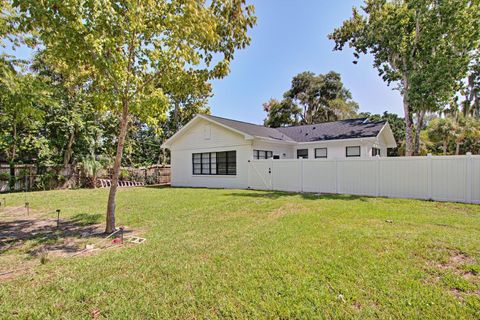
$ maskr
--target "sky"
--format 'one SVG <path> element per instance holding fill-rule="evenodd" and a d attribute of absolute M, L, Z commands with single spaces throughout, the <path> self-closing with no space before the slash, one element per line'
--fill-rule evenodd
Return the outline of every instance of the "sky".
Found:
<path fill-rule="evenodd" d="M 400 93 L 389 86 L 378 76 L 378 71 L 372 67 L 372 56 L 362 56 L 358 64 L 354 65 L 352 51 L 347 48 L 342 51 L 333 51 L 334 43 L 326 36 L 351 16 L 352 7 L 362 5 L 362 0 L 246 0 L 256 7 L 257 25 L 249 31 L 251 45 L 245 49 L 237 51 L 231 66 L 231 73 L 225 78 L 213 81 L 213 96 L 208 103 L 213 115 L 261 124 L 266 115 L 261 104 L 272 98 L 281 99 L 284 92 L 290 88 L 291 79 L 300 72 L 309 71 L 316 73 L 326 73 L 332 70 L 340 73 L 344 84 L 351 92 L 354 100 L 359 103 L 360 111 L 375 113 L 391 112 L 403 115 Z M 29 49 L 21 48 L 14 53 L 18 57 L 27 58 L 30 54 Z"/>
<path fill-rule="evenodd" d="M 284 92 L 288 90 L 293 76 L 304 71 L 310 71 L 317 74 L 335 71 L 341 74 L 344 84 L 351 92 L 355 101 L 359 103 L 360 111 L 379 113 L 387 111 L 402 115 L 402 104 L 399 92 L 388 86 L 378 75 L 377 70 L 373 68 L 371 56 L 362 56 L 358 65 L 352 64 L 353 56 L 351 50 L 333 51 L 334 43 L 326 36 L 349 17 L 353 6 L 361 6 L 362 0 L 249 0 L 256 7 L 257 24 L 249 33 L 252 39 L 250 47 L 237 52 L 231 66 L 231 73 L 225 78 L 213 81 L 213 96 L 210 100 L 211 113 L 215 115 L 255 123 L 262 123 L 266 115 L 261 105 L 271 98 L 281 99 Z"/>

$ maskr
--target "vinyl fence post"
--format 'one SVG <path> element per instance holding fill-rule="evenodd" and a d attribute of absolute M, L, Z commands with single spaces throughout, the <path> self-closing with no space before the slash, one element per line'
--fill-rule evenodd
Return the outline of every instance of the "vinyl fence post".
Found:
<path fill-rule="evenodd" d="M 430 153 L 428 154 L 427 155 L 428 166 L 427 171 L 427 180 L 428 178 L 427 185 L 427 198 L 428 200 L 432 200 L 433 198 L 433 165 L 432 154 Z"/>
<path fill-rule="evenodd" d="M 302 194 L 304 191 L 304 160 L 302 156 L 301 161 L 301 187 L 300 185 L 301 189 Z"/>
<path fill-rule="evenodd" d="M 335 163 L 335 193 L 338 194 L 340 193 L 339 182 L 339 161 L 338 159 L 334 159 Z"/>
<path fill-rule="evenodd" d="M 465 202 L 468 203 L 472 203 L 472 199 L 473 185 L 472 186 L 473 181 L 472 177 L 473 173 L 472 170 L 473 166 L 472 159 L 472 155 L 469 151 L 466 155 L 466 168 L 465 172 L 466 176 L 465 183 L 466 183 L 465 194 Z"/>
<path fill-rule="evenodd" d="M 376 155 L 375 166 L 376 164 L 376 187 L 375 191 L 376 197 L 380 196 L 380 156 L 378 155 Z"/>
<path fill-rule="evenodd" d="M 270 177 L 271 189 L 274 190 L 274 181 L 273 177 L 274 173 L 273 164 L 273 158 L 270 158 Z"/>

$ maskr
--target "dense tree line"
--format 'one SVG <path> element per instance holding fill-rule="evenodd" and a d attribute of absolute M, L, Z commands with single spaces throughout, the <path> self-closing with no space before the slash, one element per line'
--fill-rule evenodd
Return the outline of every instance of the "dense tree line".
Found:
<path fill-rule="evenodd" d="M 86 91 L 82 84 L 77 85 L 60 73 L 52 71 L 41 59 L 41 53 L 37 53 L 33 62 L 27 65 L 5 57 L 1 60 L 2 65 L 0 72 L 0 163 L 30 163 L 41 165 L 61 164 L 65 166 L 72 164 L 79 164 L 93 160 L 100 161 L 103 167 L 109 166 L 115 155 L 115 148 L 119 123 L 118 116 L 113 112 L 97 108 L 91 93 Z M 139 117 L 131 116 L 129 121 L 131 129 L 126 138 L 124 156 L 122 160 L 122 166 L 145 166 L 167 162 L 167 156 L 160 148 L 161 143 L 197 113 L 209 113 L 206 100 L 211 94 L 211 85 L 206 85 L 185 97 L 173 97 L 167 108 L 167 114 L 158 118 L 156 126 L 148 124 Z"/>

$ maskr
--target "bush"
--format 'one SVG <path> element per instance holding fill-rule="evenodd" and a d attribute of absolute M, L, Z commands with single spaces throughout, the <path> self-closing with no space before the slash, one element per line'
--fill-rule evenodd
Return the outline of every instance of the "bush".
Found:
<path fill-rule="evenodd" d="M 5 172 L 4 173 L 0 173 L 0 181 L 9 181 L 10 177 L 10 174 Z"/>

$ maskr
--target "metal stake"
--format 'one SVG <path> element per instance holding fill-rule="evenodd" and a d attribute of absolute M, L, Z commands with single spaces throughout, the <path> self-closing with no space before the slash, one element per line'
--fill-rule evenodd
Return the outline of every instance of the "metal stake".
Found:
<path fill-rule="evenodd" d="M 123 245 L 124 239 L 124 228 L 122 227 L 118 228 L 120 229 L 121 238 L 121 242 Z"/>
<path fill-rule="evenodd" d="M 29 214 L 29 202 L 25 202 L 25 207 L 27 211 L 27 217 Z"/>
<path fill-rule="evenodd" d="M 58 209 L 56 210 L 57 214 L 57 228 L 59 228 L 60 222 L 59 217 L 60 219 L 60 209 Z"/>

